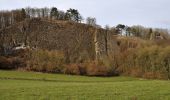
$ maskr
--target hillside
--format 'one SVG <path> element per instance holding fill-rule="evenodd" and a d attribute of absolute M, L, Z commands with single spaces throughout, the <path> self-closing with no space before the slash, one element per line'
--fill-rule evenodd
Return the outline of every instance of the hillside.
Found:
<path fill-rule="evenodd" d="M 1 53 L 0 60 L 0 69 L 13 69 L 31 71 L 45 72 L 52 73 L 58 73 L 78 75 L 96 76 L 100 76 L 129 75 L 138 77 L 164 79 L 170 79 L 170 74 L 169 61 L 170 49 L 168 39 L 161 38 L 157 38 L 161 34 L 166 34 L 162 31 L 155 31 L 153 32 L 147 28 L 139 31 L 135 30 L 136 34 L 140 34 L 137 32 L 141 32 L 141 37 L 133 35 L 128 36 L 116 35 L 115 36 L 116 32 L 121 32 L 121 30 L 109 29 L 103 29 L 92 25 L 84 24 L 72 21 L 48 19 L 44 18 L 27 18 L 22 21 L 11 25 L 7 27 L 0 31 L 0 49 Z M 144 38 L 144 37 L 150 35 L 156 38 L 150 39 Z M 130 31 L 134 32 L 134 29 Z"/>

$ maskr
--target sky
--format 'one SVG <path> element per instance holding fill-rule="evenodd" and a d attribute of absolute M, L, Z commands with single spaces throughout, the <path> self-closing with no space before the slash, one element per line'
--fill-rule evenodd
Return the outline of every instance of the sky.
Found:
<path fill-rule="evenodd" d="M 146 27 L 161 28 L 166 28 L 170 29 L 170 0 L 0 0 L 0 10 L 8 10 L 20 8 L 31 7 L 38 7 L 36 8 L 43 7 L 57 7 L 57 8 L 65 11 L 70 8 L 74 8 L 79 10 L 80 14 L 84 17 L 84 19 L 88 17 L 94 17 L 98 20 L 97 21 L 98 24 L 103 26 L 108 25 L 112 27 L 112 26 L 116 26 L 118 24 L 124 24 L 129 26 L 136 25 L 141 25 Z"/>

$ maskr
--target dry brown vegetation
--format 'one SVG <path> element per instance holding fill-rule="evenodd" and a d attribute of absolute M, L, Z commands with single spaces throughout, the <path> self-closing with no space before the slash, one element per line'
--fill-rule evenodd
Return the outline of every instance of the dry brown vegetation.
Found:
<path fill-rule="evenodd" d="M 154 45 L 153 42 L 149 41 L 147 43 L 139 40 L 137 40 L 141 42 L 136 43 L 136 39 L 126 38 L 127 39 L 122 39 L 118 41 L 120 42 L 119 47 L 120 51 L 111 55 L 107 56 L 102 59 L 98 61 L 94 61 L 89 59 L 81 59 L 81 61 L 78 59 L 74 59 L 76 60 L 68 63 L 67 60 L 67 55 L 63 51 L 49 50 L 44 50 L 40 49 L 34 50 L 26 50 L 24 55 L 23 50 L 22 53 L 16 53 L 10 56 L 5 57 L 1 56 L 0 59 L 0 63 L 1 69 L 22 69 L 30 71 L 48 72 L 57 73 L 62 73 L 76 75 L 100 76 L 121 75 L 128 75 L 132 76 L 148 78 L 169 79 L 170 77 L 170 48 L 169 46 L 163 47 L 160 46 L 155 43 Z M 78 57 L 82 58 L 85 56 L 83 55 Z"/>
<path fill-rule="evenodd" d="M 119 69 L 120 73 L 128 75 L 136 76 L 140 77 L 151 78 L 168 79 L 169 77 L 170 69 L 169 71 L 170 65 L 169 67 L 170 59 L 169 61 L 170 55 L 169 57 L 170 51 L 170 46 L 163 47 L 153 43 L 153 41 L 147 41 L 143 42 L 138 42 L 139 44 L 140 45 L 135 48 L 131 48 L 131 45 L 130 48 L 126 48 L 123 52 L 120 52 L 119 57 L 118 57 L 120 61 L 119 64 Z M 134 42 L 135 44 L 137 43 L 135 42 Z M 167 41 L 169 41 L 168 39 Z M 162 45 L 164 45 L 163 43 Z M 126 45 L 127 47 L 127 44 Z M 123 48 L 124 50 L 124 47 Z"/>

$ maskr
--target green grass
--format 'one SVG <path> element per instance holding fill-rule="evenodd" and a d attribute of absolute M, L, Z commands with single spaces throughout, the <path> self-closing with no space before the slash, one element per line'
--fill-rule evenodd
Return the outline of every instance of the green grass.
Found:
<path fill-rule="evenodd" d="M 148 80 L 136 78 L 126 77 L 92 77 L 78 76 L 74 76 L 55 74 L 49 74 L 30 72 L 7 71 L 4 71 L 0 70 L 0 100 L 170 100 L 170 81 L 156 80 Z"/>

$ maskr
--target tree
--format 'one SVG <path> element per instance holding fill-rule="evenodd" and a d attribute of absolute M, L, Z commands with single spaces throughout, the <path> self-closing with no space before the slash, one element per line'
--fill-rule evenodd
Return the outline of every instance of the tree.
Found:
<path fill-rule="evenodd" d="M 24 20 L 26 17 L 26 12 L 24 8 L 22 8 L 21 11 L 22 20 Z"/>
<path fill-rule="evenodd" d="M 36 17 L 41 18 L 42 18 L 41 13 L 41 9 L 37 8 L 35 9 L 36 15 Z"/>
<path fill-rule="evenodd" d="M 116 27 L 117 31 L 119 34 L 123 35 L 123 31 L 125 27 L 126 26 L 122 24 L 118 24 Z"/>
<path fill-rule="evenodd" d="M 44 18 L 45 16 L 45 12 L 44 8 L 39 9 L 41 10 L 41 17 Z"/>
<path fill-rule="evenodd" d="M 64 17 L 65 20 L 71 20 L 71 14 L 68 12 L 67 11 Z"/>
<path fill-rule="evenodd" d="M 122 35 L 129 36 L 131 36 L 131 28 L 129 26 L 121 24 L 118 24 L 116 27 L 118 33 Z"/>
<path fill-rule="evenodd" d="M 92 17 L 87 17 L 86 22 L 86 24 L 93 26 L 96 26 L 96 18 Z"/>
<path fill-rule="evenodd" d="M 58 19 L 60 20 L 64 20 L 65 18 L 65 13 L 66 12 L 62 11 L 57 12 L 59 13 Z"/>
<path fill-rule="evenodd" d="M 152 33 L 152 29 L 143 27 L 144 26 L 137 25 L 135 26 L 129 27 L 131 28 L 130 32 L 134 35 L 133 36 L 139 37 L 145 39 L 150 39 L 150 34 Z"/>
<path fill-rule="evenodd" d="M 25 10 L 27 18 L 30 18 L 31 12 L 31 8 L 30 7 L 26 7 Z"/>
<path fill-rule="evenodd" d="M 51 10 L 50 14 L 51 18 L 58 19 L 58 14 L 59 16 L 58 9 L 55 7 L 54 6 Z"/>
<path fill-rule="evenodd" d="M 109 25 L 105 25 L 104 29 L 105 28 L 108 32 L 110 30 L 110 26 Z"/>
<path fill-rule="evenodd" d="M 66 13 L 68 17 L 71 17 L 69 19 L 76 22 L 81 22 L 83 18 L 82 17 L 78 11 L 79 10 L 73 9 L 70 8 L 69 11 L 68 9 Z"/>
<path fill-rule="evenodd" d="M 149 34 L 148 32 L 147 37 L 149 37 L 150 40 L 152 37 L 153 31 L 151 27 L 149 30 Z"/>
<path fill-rule="evenodd" d="M 126 26 L 125 29 L 126 36 L 131 36 L 131 28 L 128 26 Z"/>
<path fill-rule="evenodd" d="M 50 9 L 46 7 L 44 9 L 44 14 L 45 18 L 49 18 L 50 16 Z"/>

